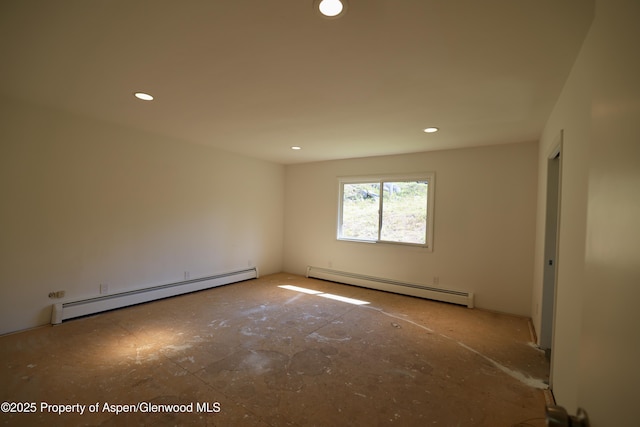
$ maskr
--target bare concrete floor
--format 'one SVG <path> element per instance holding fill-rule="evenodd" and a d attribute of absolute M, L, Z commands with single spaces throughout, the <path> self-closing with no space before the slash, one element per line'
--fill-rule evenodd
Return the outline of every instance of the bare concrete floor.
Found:
<path fill-rule="evenodd" d="M 0 402 L 15 402 L 9 410 L 35 409 L 30 413 L 0 412 L 1 425 L 31 425 L 172 426 L 176 425 L 255 426 L 544 426 L 545 395 L 541 388 L 550 370 L 543 353 L 532 346 L 527 319 L 300 277 L 284 273 L 70 321 L 63 324 L 0 337 Z M 328 298 L 326 293 L 369 302 L 362 306 Z M 289 284 L 325 293 L 314 295 L 278 287 Z M 57 415 L 59 409 L 74 412 Z"/>

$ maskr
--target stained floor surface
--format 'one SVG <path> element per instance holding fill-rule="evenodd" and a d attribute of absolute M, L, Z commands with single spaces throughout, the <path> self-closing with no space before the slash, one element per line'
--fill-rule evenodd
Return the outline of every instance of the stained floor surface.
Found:
<path fill-rule="evenodd" d="M 45 327 L 0 337 L 0 402 L 13 402 L 0 413 L 0 425 L 172 426 L 176 425 L 235 426 L 543 426 L 545 395 L 543 391 L 550 370 L 543 353 L 532 345 L 527 319 L 280 273 L 217 288 L 64 322 L 56 327 Z M 314 294 L 280 286 L 295 286 L 318 292 Z M 364 304 L 335 299 L 336 295 L 358 300 Z"/>

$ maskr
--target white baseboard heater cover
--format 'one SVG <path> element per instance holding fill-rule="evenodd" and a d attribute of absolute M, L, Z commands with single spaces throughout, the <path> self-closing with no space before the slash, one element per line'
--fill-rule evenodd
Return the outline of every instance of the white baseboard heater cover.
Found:
<path fill-rule="evenodd" d="M 308 266 L 307 269 L 306 277 L 319 279 L 363 287 L 439 301 L 462 305 L 472 308 L 474 307 L 474 293 L 468 292 L 443 288 L 436 288 L 412 283 L 402 282 L 395 280 L 359 274 Z"/>
<path fill-rule="evenodd" d="M 258 278 L 258 269 L 254 267 L 249 269 L 230 272 L 172 283 L 136 290 L 112 294 L 71 302 L 54 304 L 51 317 L 51 324 L 58 324 L 65 320 L 119 308 L 166 298 L 238 282 L 251 279 Z"/>

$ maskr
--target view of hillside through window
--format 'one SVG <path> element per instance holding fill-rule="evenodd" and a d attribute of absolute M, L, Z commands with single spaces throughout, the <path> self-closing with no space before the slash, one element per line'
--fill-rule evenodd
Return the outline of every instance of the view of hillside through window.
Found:
<path fill-rule="evenodd" d="M 347 239 L 370 241 L 381 241 L 417 244 L 425 244 L 427 232 L 427 215 L 428 181 L 404 181 L 388 182 L 383 182 L 344 183 L 342 189 L 341 228 L 339 234 L 340 238 Z"/>

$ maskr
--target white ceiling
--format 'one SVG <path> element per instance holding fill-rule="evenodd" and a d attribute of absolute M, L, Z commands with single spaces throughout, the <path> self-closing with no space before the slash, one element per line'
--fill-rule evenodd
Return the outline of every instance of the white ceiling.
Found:
<path fill-rule="evenodd" d="M 594 0 L 349 0 L 347 14 L 339 19 L 325 19 L 313 10 L 313 0 L 5 0 L 0 3 L 0 91 L 7 96 L 165 135 L 189 143 L 203 144 L 283 164 L 343 158 L 373 156 L 537 140 L 574 61 L 593 15 Z M 131 93 L 141 90 L 157 97 L 152 103 L 136 100 Z M 426 126 L 438 126 L 442 130 L 434 135 L 421 132 Z M 292 144 L 304 147 L 299 151 L 290 150 Z"/>

